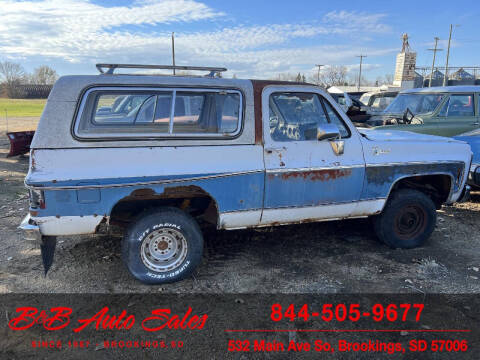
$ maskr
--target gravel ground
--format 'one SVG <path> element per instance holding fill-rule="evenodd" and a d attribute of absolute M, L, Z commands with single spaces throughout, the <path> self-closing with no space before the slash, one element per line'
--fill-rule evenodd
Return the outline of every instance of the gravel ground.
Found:
<path fill-rule="evenodd" d="M 145 286 L 133 279 L 123 265 L 120 256 L 120 238 L 105 236 L 80 236 L 59 238 L 54 263 L 47 277 L 43 276 L 40 252 L 37 244 L 24 240 L 17 226 L 28 211 L 28 198 L 22 183 L 28 169 L 28 157 L 6 158 L 8 142 L 2 132 L 0 141 L 0 292 L 53 293 L 89 292 L 108 293 L 149 292 L 195 293 L 339 293 L 363 292 L 386 293 L 412 292 L 425 293 L 480 293 L 480 193 L 473 193 L 471 202 L 445 207 L 438 211 L 438 226 L 425 247 L 409 250 L 393 250 L 376 241 L 369 220 L 354 220 L 278 227 L 259 230 L 223 231 L 209 231 L 205 234 L 206 244 L 204 260 L 195 276 L 182 282 L 160 286 Z"/>

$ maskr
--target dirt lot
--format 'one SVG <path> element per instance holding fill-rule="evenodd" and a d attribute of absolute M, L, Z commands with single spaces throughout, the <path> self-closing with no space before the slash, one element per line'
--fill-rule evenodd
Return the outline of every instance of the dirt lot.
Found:
<path fill-rule="evenodd" d="M 28 169 L 28 157 L 6 158 L 8 142 L 3 131 L 0 136 L 0 292 L 92 292 L 107 293 L 140 292 L 228 293 L 244 292 L 293 293 L 379 292 L 470 293 L 480 291 L 480 193 L 474 193 L 471 202 L 443 208 L 438 213 L 438 224 L 433 236 L 424 247 L 411 250 L 393 250 L 377 242 L 368 220 L 357 220 L 278 227 L 260 230 L 209 232 L 205 234 L 206 242 L 204 261 L 195 277 L 179 283 L 161 286 L 145 286 L 134 280 L 123 265 L 120 258 L 120 239 L 106 236 L 90 236 L 59 238 L 54 264 L 47 277 L 43 276 L 39 249 L 34 243 L 24 240 L 17 227 L 28 208 L 27 195 L 22 182 Z"/>

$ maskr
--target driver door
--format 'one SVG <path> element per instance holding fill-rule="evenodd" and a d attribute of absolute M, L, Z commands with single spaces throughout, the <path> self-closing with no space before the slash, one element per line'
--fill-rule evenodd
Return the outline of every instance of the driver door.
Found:
<path fill-rule="evenodd" d="M 271 86 L 264 89 L 262 95 L 262 102 L 264 141 L 264 159 L 266 168 L 264 206 L 260 224 L 282 223 L 354 216 L 359 210 L 358 204 L 364 180 L 365 166 L 360 136 L 351 123 L 342 118 L 340 107 L 328 99 L 315 87 Z M 317 140 L 317 128 L 329 123 L 337 125 L 342 136 L 340 141 Z M 335 144 L 343 143 L 343 151 L 335 151 Z"/>

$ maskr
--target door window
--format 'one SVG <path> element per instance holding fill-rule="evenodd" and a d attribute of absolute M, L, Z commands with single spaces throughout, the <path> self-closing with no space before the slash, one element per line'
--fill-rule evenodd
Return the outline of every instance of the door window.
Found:
<path fill-rule="evenodd" d="M 343 121 L 338 114 L 333 108 L 329 102 L 324 99 L 323 101 L 328 116 L 329 122 L 334 124 L 337 125 L 340 131 L 340 134 L 342 138 L 346 138 L 350 135 Z"/>
<path fill-rule="evenodd" d="M 474 109 L 473 94 L 452 94 L 449 98 L 440 111 L 438 116 L 455 117 L 465 117 L 474 116 Z"/>
<path fill-rule="evenodd" d="M 316 140 L 317 132 L 317 127 L 322 124 L 334 123 L 340 128 L 342 135 L 348 136 L 348 132 L 345 125 L 338 115 L 327 101 L 325 101 L 325 110 L 321 99 L 317 94 L 311 93 L 273 93 L 270 97 L 269 101 L 270 117 L 270 133 L 273 140 L 281 142 L 290 141 L 301 141 Z"/>

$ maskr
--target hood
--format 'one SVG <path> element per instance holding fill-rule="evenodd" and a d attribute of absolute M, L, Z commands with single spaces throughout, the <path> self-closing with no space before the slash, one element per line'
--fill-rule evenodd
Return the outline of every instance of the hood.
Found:
<path fill-rule="evenodd" d="M 448 143 L 455 142 L 457 143 L 461 141 L 449 138 L 438 136 L 422 134 L 405 131 L 391 130 L 392 131 L 384 130 L 377 130 L 365 128 L 358 128 L 358 131 L 362 134 L 368 139 L 372 141 L 394 141 L 403 142 L 407 141 L 430 142 L 443 142 Z"/>
<path fill-rule="evenodd" d="M 379 110 L 378 114 L 375 115 L 379 118 L 401 118 L 403 117 L 403 113 L 387 113 L 386 114 L 385 109 L 381 110 Z"/>

